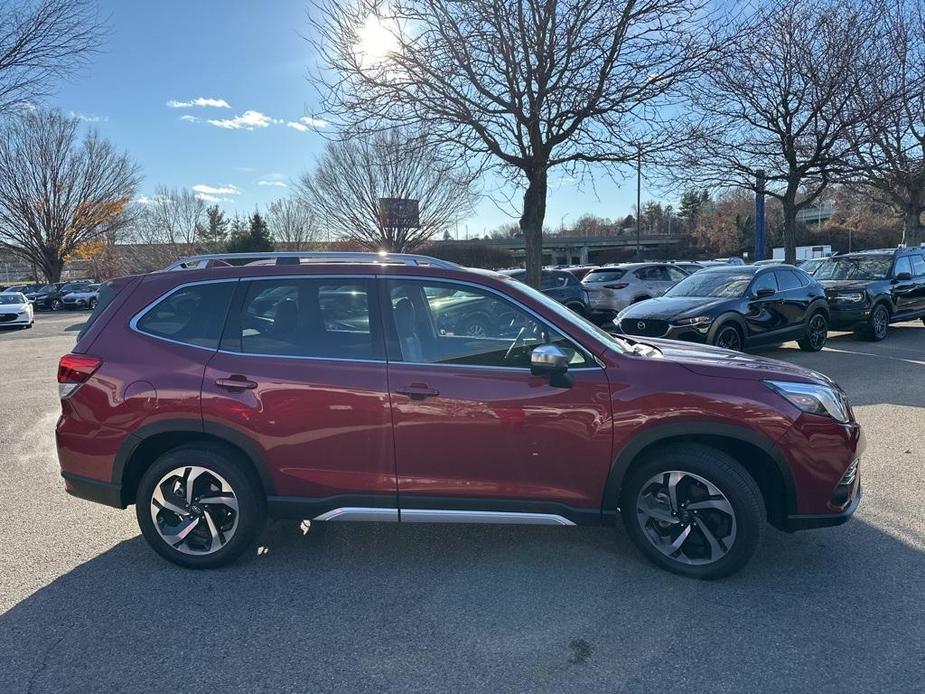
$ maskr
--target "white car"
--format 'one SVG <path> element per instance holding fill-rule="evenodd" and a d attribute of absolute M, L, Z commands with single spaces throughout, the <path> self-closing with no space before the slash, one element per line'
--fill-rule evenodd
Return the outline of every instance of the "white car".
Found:
<path fill-rule="evenodd" d="M 677 283 L 690 274 L 676 266 L 666 263 L 628 263 L 616 265 L 599 267 L 588 272 L 582 280 L 582 284 L 588 291 L 588 301 L 592 318 L 599 319 L 607 319 L 615 317 L 617 313 L 633 303 L 660 296 Z"/>
<path fill-rule="evenodd" d="M 25 328 L 32 328 L 34 321 L 34 314 L 32 305 L 25 295 L 19 292 L 4 292 L 0 294 L 0 327 L 14 326 Z"/>

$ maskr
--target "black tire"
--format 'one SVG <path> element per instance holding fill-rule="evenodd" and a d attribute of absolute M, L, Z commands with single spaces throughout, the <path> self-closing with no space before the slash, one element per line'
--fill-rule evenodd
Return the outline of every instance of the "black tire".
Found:
<path fill-rule="evenodd" d="M 890 318 L 890 312 L 887 306 L 882 303 L 878 303 L 873 308 L 867 323 L 859 332 L 860 336 L 864 339 L 870 341 L 882 341 L 887 335 Z"/>
<path fill-rule="evenodd" d="M 93 298 L 92 298 L 88 301 L 88 308 L 91 312 L 92 311 L 94 310 L 97 304 L 97 299 Z"/>
<path fill-rule="evenodd" d="M 61 300 L 56 298 L 51 301 L 50 306 L 50 310 L 54 312 L 55 311 L 59 311 L 63 305 Z"/>
<path fill-rule="evenodd" d="M 734 351 L 742 351 L 744 346 L 744 342 L 741 330 L 733 322 L 728 322 L 719 326 L 713 337 L 712 344 L 715 346 Z"/>
<path fill-rule="evenodd" d="M 180 446 L 161 455 L 145 472 L 140 481 L 136 496 L 136 516 L 142 533 L 153 550 L 172 563 L 189 568 L 206 569 L 227 565 L 253 546 L 266 521 L 266 500 L 258 478 L 236 452 L 223 446 L 205 442 Z M 163 477 L 177 468 L 204 467 L 208 472 L 198 478 L 193 484 L 206 484 L 206 494 L 217 495 L 208 489 L 214 478 L 208 473 L 216 473 L 230 486 L 237 503 L 236 517 L 226 515 L 225 520 L 232 525 L 221 532 L 233 532 L 232 536 L 218 550 L 194 554 L 186 553 L 168 543 L 162 535 L 152 514 L 152 498 L 156 487 Z M 210 530 L 203 513 L 188 536 L 206 538 Z M 174 519 L 182 525 L 183 517 L 166 509 L 158 514 L 164 523 Z M 183 498 L 174 496 L 169 501 L 183 505 Z M 223 530 L 212 515 L 209 520 Z M 187 518 L 191 523 L 194 519 L 191 512 Z"/>
<path fill-rule="evenodd" d="M 578 315 L 583 317 L 586 315 L 586 311 L 584 305 L 577 303 L 570 303 L 565 306 Z"/>
<path fill-rule="evenodd" d="M 802 351 L 811 352 L 817 352 L 822 350 L 827 340 L 828 322 L 823 311 L 817 311 L 808 319 L 804 337 L 797 342 Z"/>
<path fill-rule="evenodd" d="M 756 482 L 735 459 L 719 450 L 699 444 L 676 444 L 658 448 L 645 456 L 632 470 L 621 494 L 621 511 L 626 529 L 635 544 L 650 561 L 671 572 L 688 577 L 706 580 L 722 578 L 737 572 L 751 559 L 761 542 L 766 521 L 765 503 Z M 679 509 L 679 520 L 655 521 L 637 508 L 637 500 L 651 498 L 652 480 L 665 472 L 666 482 L 670 471 L 678 471 L 683 475 L 675 487 L 677 503 L 680 507 L 684 495 L 682 484 L 695 495 L 708 488 L 699 481 L 704 480 L 721 492 L 722 500 L 732 511 L 733 523 L 728 513 L 715 509 L 692 511 Z M 668 540 L 676 530 L 675 542 L 686 534 L 679 550 L 670 555 L 658 549 L 652 536 L 663 532 Z M 714 561 L 711 556 L 717 551 L 707 540 L 704 525 L 722 553 Z M 705 501 L 706 496 L 688 497 L 695 499 L 692 504 Z M 723 543 L 732 535 L 731 547 Z M 651 494 L 639 495 L 649 489 Z M 703 561 L 699 565 L 690 561 Z M 694 556 L 685 557 L 688 551 Z M 719 498 L 711 495 L 710 500 Z"/>

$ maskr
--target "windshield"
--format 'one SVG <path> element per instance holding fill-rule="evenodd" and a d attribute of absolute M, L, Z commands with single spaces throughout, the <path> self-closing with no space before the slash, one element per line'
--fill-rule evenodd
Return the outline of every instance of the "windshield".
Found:
<path fill-rule="evenodd" d="M 678 297 L 739 297 L 743 296 L 753 276 L 751 273 L 744 274 L 725 272 L 718 272 L 702 271 L 685 278 L 667 292 L 665 296 Z"/>
<path fill-rule="evenodd" d="M 0 305 L 21 304 L 25 303 L 26 301 L 25 297 L 20 293 L 2 293 L 0 296 Z"/>
<path fill-rule="evenodd" d="M 885 279 L 890 271 L 893 261 L 892 256 L 882 256 L 856 257 L 845 256 L 828 258 L 815 269 L 812 274 L 818 280 L 878 280 Z"/>
<path fill-rule="evenodd" d="M 806 261 L 799 265 L 800 269 L 814 276 L 815 271 L 821 264 L 825 262 L 826 258 L 814 258 Z"/>
<path fill-rule="evenodd" d="M 620 352 L 628 352 L 630 348 L 628 343 L 607 332 L 548 296 L 522 282 L 517 288 L 528 294 L 535 300 L 551 310 L 570 324 L 584 331 L 591 333 L 610 344 Z"/>
<path fill-rule="evenodd" d="M 587 274 L 583 280 L 584 283 L 597 283 L 617 281 L 622 278 L 625 273 L 625 270 L 608 270 L 592 271 Z"/>

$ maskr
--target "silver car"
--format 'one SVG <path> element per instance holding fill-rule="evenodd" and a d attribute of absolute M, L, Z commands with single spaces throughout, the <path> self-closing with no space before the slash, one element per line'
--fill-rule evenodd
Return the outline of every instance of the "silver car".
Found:
<path fill-rule="evenodd" d="M 600 267 L 587 273 L 581 282 L 588 291 L 591 317 L 606 320 L 633 303 L 660 296 L 677 283 L 690 274 L 675 265 L 664 263 L 628 263 L 617 265 Z"/>
<path fill-rule="evenodd" d="M 62 301 L 64 308 L 71 309 L 86 309 L 93 310 L 98 300 L 99 290 L 99 284 L 88 284 L 78 290 L 70 292 L 62 297 Z"/>

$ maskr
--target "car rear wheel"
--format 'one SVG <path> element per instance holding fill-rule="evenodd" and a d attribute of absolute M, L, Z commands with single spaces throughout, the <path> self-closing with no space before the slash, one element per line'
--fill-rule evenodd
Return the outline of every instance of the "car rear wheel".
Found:
<path fill-rule="evenodd" d="M 625 526 L 634 542 L 646 557 L 657 565 L 677 574 L 700 579 L 716 579 L 730 575 L 743 567 L 754 554 L 762 538 L 766 515 L 764 500 L 755 482 L 740 464 L 722 451 L 698 444 L 682 444 L 659 448 L 648 455 L 633 471 L 622 493 L 621 510 Z"/>
<path fill-rule="evenodd" d="M 59 311 L 62 307 L 62 300 L 55 298 L 50 303 L 50 311 Z"/>
<path fill-rule="evenodd" d="M 872 341 L 881 341 L 886 337 L 890 320 L 890 314 L 889 309 L 882 303 L 876 305 L 873 309 L 869 318 L 866 326 L 860 331 L 860 335 L 865 339 Z"/>
<path fill-rule="evenodd" d="M 824 314 L 819 312 L 812 315 L 806 326 L 806 332 L 803 338 L 797 342 L 801 350 L 809 352 L 817 352 L 822 350 L 826 342 L 827 338 L 828 323 Z"/>
<path fill-rule="evenodd" d="M 718 347 L 734 351 L 741 351 L 743 346 L 742 336 L 739 330 L 735 325 L 727 324 L 719 328 L 714 337 L 713 344 Z"/>
<path fill-rule="evenodd" d="M 231 562 L 252 546 L 266 519 L 265 499 L 253 475 L 248 474 L 242 461 L 230 450 L 208 444 L 192 444 L 179 447 L 160 456 L 142 476 L 136 497 L 136 514 L 143 536 L 156 552 L 173 563 L 190 568 L 214 568 Z"/>
<path fill-rule="evenodd" d="M 97 299 L 93 298 L 90 298 L 88 302 L 88 308 L 90 311 L 94 310 L 97 304 Z"/>
<path fill-rule="evenodd" d="M 580 316 L 585 316 L 586 313 L 584 305 L 577 303 L 570 303 L 565 306 Z"/>

